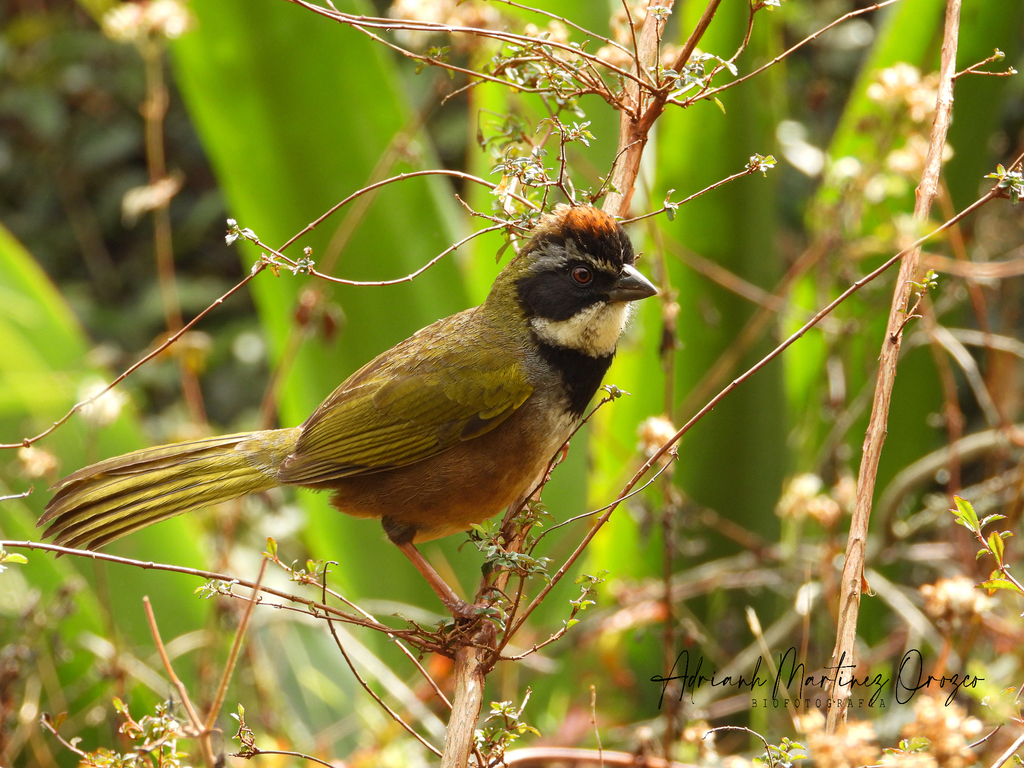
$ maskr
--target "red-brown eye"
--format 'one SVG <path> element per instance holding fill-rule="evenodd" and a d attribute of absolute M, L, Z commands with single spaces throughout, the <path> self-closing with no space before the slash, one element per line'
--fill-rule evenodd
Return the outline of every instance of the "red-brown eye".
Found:
<path fill-rule="evenodd" d="M 571 274 L 574 281 L 580 285 L 587 285 L 592 281 L 593 275 L 590 269 L 581 266 L 573 269 Z"/>

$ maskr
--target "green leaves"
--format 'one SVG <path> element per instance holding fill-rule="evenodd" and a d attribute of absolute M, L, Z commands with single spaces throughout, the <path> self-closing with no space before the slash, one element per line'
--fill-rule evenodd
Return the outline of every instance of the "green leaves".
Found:
<path fill-rule="evenodd" d="M 1013 170 L 1007 171 L 1002 164 L 998 164 L 994 173 L 987 174 L 985 178 L 997 180 L 996 188 L 1004 191 L 1012 204 L 1015 205 L 1019 200 L 1024 191 L 1024 173 L 1020 170 L 1019 166 Z"/>

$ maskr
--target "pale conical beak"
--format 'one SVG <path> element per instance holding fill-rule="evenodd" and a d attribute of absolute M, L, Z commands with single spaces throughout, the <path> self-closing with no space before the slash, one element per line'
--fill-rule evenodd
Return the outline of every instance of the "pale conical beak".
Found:
<path fill-rule="evenodd" d="M 658 291 L 656 287 L 635 268 L 631 265 L 625 265 L 618 280 L 608 293 L 608 303 L 635 301 L 656 295 Z"/>

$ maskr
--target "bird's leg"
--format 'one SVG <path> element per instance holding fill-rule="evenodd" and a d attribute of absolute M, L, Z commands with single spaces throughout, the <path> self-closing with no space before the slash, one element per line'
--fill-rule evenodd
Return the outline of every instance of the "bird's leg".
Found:
<path fill-rule="evenodd" d="M 476 614 L 478 607 L 459 598 L 451 588 L 415 547 L 411 541 L 400 543 L 396 542 L 396 546 L 402 551 L 426 580 L 446 607 L 458 618 L 473 618 Z"/>

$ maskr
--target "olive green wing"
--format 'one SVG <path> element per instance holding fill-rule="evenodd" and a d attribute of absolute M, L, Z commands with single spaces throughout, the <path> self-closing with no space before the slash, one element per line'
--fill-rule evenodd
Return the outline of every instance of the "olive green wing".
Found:
<path fill-rule="evenodd" d="M 283 482 L 314 485 L 345 477 L 412 464 L 492 430 L 513 414 L 533 392 L 522 361 L 511 354 L 496 354 L 486 351 L 493 345 L 460 342 L 454 350 L 438 351 L 435 346 L 451 346 L 442 340 L 440 344 L 425 343 L 418 334 L 365 366 L 339 387 L 305 423 L 293 453 L 282 464 L 277 477 Z"/>

